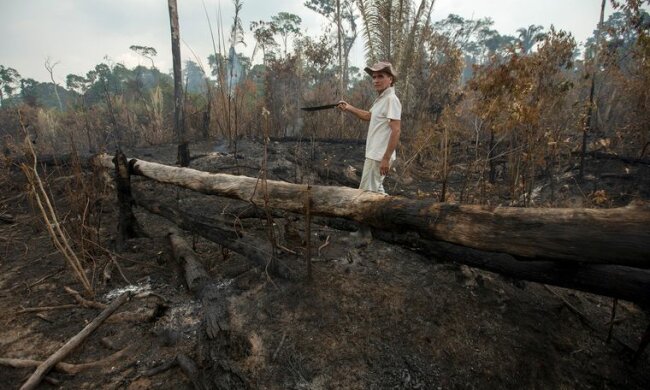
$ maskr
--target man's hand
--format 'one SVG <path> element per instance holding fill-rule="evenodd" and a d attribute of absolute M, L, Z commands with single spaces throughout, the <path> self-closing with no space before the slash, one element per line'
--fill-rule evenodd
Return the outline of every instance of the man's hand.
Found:
<path fill-rule="evenodd" d="M 370 121 L 371 113 L 368 111 L 362 110 L 355 107 L 345 101 L 342 100 L 337 103 L 337 107 L 342 111 L 351 113 L 358 118 L 365 121 Z"/>
<path fill-rule="evenodd" d="M 380 165 L 380 173 L 382 176 L 386 176 L 388 173 L 390 169 L 390 163 L 389 158 L 385 158 L 385 157 L 381 160 Z"/>

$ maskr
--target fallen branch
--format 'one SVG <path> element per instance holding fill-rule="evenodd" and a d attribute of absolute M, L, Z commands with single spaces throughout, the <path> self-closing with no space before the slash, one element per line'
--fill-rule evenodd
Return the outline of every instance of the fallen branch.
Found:
<path fill-rule="evenodd" d="M 53 368 L 60 372 L 70 375 L 74 375 L 85 370 L 104 366 L 111 364 L 129 353 L 134 347 L 130 346 L 116 352 L 103 359 L 97 361 L 79 364 L 74 364 L 62 362 L 57 362 Z M 40 366 L 44 362 L 30 359 L 4 358 L 0 358 L 0 365 L 16 368 L 31 368 Z"/>
<path fill-rule="evenodd" d="M 20 314 L 34 312 L 48 311 L 75 308 L 79 306 L 75 304 L 67 304 L 65 305 L 51 306 L 39 307 L 35 307 L 25 308 L 20 310 L 16 312 L 16 314 Z"/>
<path fill-rule="evenodd" d="M 273 256 L 273 251 L 269 242 L 257 238 L 251 235 L 242 236 L 235 230 L 231 228 L 232 223 L 217 220 L 200 215 L 186 213 L 179 209 L 162 203 L 150 198 L 145 198 L 142 193 L 133 189 L 135 203 L 152 213 L 162 216 L 181 228 L 192 232 L 242 255 L 262 268 L 266 266 L 270 257 Z M 287 279 L 291 278 L 292 272 L 284 263 L 275 260 L 275 269 L 268 270 L 274 274 Z"/>
<path fill-rule="evenodd" d="M 107 319 L 106 323 L 112 323 L 127 322 L 138 323 L 149 322 L 156 317 L 156 313 L 158 312 L 158 308 L 149 308 L 143 311 L 128 312 L 124 312 L 118 313 Z"/>
<path fill-rule="evenodd" d="M 93 301 L 88 300 L 82 297 L 80 293 L 73 289 L 67 286 L 64 286 L 64 290 L 70 294 L 81 306 L 88 308 L 94 308 L 102 310 L 106 308 L 107 305 L 99 302 Z"/>
<path fill-rule="evenodd" d="M 578 309 L 574 306 L 565 298 L 553 289 L 547 285 L 544 285 L 544 288 L 551 293 L 556 297 L 562 301 L 565 306 L 581 320 L 581 322 L 591 330 L 595 332 L 597 331 L 596 327 L 592 324 L 590 320 Z"/>
<path fill-rule="evenodd" d="M 183 354 L 179 354 L 176 358 L 176 362 L 177 362 L 181 369 L 185 374 L 191 381 L 195 389 L 205 389 L 206 387 L 202 385 L 199 379 L 199 372 L 197 367 L 193 360 Z"/>
<path fill-rule="evenodd" d="M 156 367 L 154 367 L 140 374 L 140 376 L 145 377 L 150 377 L 158 374 L 168 370 L 175 366 L 178 363 L 176 357 L 173 358 L 164 363 Z"/>
<path fill-rule="evenodd" d="M 326 247 L 330 244 L 330 235 L 327 235 L 325 243 L 318 247 L 318 257 L 322 256 L 321 255 L 321 250 Z"/>
<path fill-rule="evenodd" d="M 25 390 L 34 389 L 41 381 L 45 375 L 71 352 L 77 347 L 93 332 L 114 312 L 123 304 L 128 300 L 131 294 L 127 292 L 117 298 L 98 316 L 81 331 L 67 342 L 46 360 L 40 364 L 35 371 L 23 385 L 19 390 Z"/>
<path fill-rule="evenodd" d="M 203 286 L 211 279 L 204 267 L 197 259 L 193 251 L 186 242 L 180 235 L 180 232 L 174 228 L 170 228 L 167 235 L 173 256 L 183 268 L 184 270 L 186 284 L 189 290 L 194 293 L 198 293 Z"/>
<path fill-rule="evenodd" d="M 16 217 L 10 214 L 0 214 L 0 222 L 6 223 L 8 224 L 12 224 L 16 222 Z"/>

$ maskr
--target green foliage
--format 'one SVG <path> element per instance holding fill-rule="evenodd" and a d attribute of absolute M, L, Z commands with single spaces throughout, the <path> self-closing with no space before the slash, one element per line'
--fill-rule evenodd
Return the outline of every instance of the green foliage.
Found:
<path fill-rule="evenodd" d="M 254 21 L 250 23 L 250 29 L 253 33 L 254 38 L 256 42 L 251 58 L 254 59 L 258 48 L 262 51 L 263 62 L 266 61 L 266 57 L 268 52 L 273 50 L 278 47 L 278 45 L 274 38 L 275 32 L 275 25 L 272 23 L 263 21 Z"/>
<path fill-rule="evenodd" d="M 2 106 L 5 98 L 11 97 L 18 86 L 21 78 L 20 74 L 13 68 L 0 65 L 0 106 Z"/>
<path fill-rule="evenodd" d="M 57 98 L 54 92 L 55 85 L 50 82 L 46 83 L 42 83 L 30 78 L 20 80 L 20 85 L 21 91 L 20 96 L 9 100 L 13 106 L 21 102 L 33 107 L 54 108 L 58 108 L 59 106 Z M 67 107 L 73 104 L 77 95 L 74 91 L 69 91 L 62 87 L 57 85 L 56 87 L 64 107 Z"/>
<path fill-rule="evenodd" d="M 147 46 L 132 45 L 129 49 L 144 57 L 151 61 L 152 67 L 153 68 L 155 68 L 155 65 L 153 59 L 157 54 L 157 52 L 155 48 Z"/>
<path fill-rule="evenodd" d="M 185 62 L 185 66 L 183 69 L 185 84 L 185 88 L 186 92 L 191 93 L 205 93 L 207 89 L 207 85 L 206 82 L 208 82 L 206 75 L 203 69 L 195 62 L 189 60 Z"/>
<path fill-rule="evenodd" d="M 300 26 L 302 19 L 297 15 L 285 12 L 279 12 L 277 16 L 272 16 L 271 21 L 274 32 L 280 35 L 283 42 L 284 50 L 284 56 L 287 56 L 288 39 L 293 36 L 294 37 L 301 35 Z"/>

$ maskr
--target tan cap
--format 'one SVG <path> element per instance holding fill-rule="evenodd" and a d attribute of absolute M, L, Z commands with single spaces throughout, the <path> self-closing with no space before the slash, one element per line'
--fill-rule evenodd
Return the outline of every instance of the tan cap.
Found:
<path fill-rule="evenodd" d="M 364 70 L 367 73 L 372 76 L 372 72 L 382 72 L 390 74 L 393 78 L 393 82 L 397 80 L 397 73 L 394 68 L 390 62 L 380 61 L 371 66 L 365 67 Z"/>

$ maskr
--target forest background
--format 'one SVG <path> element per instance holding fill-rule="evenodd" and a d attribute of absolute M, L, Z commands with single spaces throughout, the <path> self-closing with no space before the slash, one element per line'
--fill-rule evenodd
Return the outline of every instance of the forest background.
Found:
<path fill-rule="evenodd" d="M 648 104 L 650 50 L 648 1 L 602 2 L 615 9 L 606 20 L 594 20 L 595 32 L 580 48 L 570 33 L 541 25 L 522 26 L 515 36 L 501 35 L 490 18 L 468 20 L 453 14 L 440 21 L 432 22 L 434 1 L 309 0 L 303 5 L 324 16 L 331 23 L 317 36 L 306 35 L 299 16 L 285 12 L 243 26 L 240 15 L 245 4 L 236 0 L 228 23 L 213 23 L 206 17 L 214 52 L 206 59 L 183 59 L 184 127 L 189 140 L 210 139 L 225 140 L 234 151 L 241 137 L 256 139 L 278 137 L 359 139 L 365 137 L 365 125 L 333 110 L 307 115 L 298 108 L 337 101 L 341 96 L 360 107 L 369 107 L 375 97 L 363 72 L 348 62 L 354 42 L 363 41 L 368 64 L 382 58 L 393 62 L 400 72 L 397 90 L 404 107 L 399 171 L 403 173 L 416 168 L 442 183 L 433 195 L 444 201 L 485 204 L 495 192 L 512 205 L 531 206 L 539 177 L 559 178 L 569 166 L 584 172 L 585 154 L 604 153 L 644 160 L 650 140 Z M 54 82 L 57 62 L 49 59 L 44 62 L 52 81 L 43 82 L 21 77 L 20 70 L 0 64 L 0 129 L 5 157 L 20 154 L 20 144 L 27 130 L 39 153 L 112 150 L 121 145 L 141 146 L 168 143 L 174 141 L 174 84 L 172 76 L 156 67 L 157 48 L 135 44 L 130 47 L 148 64 L 130 68 L 107 59 L 84 74 L 68 74 L 64 86 Z M 459 193 L 450 193 L 446 183 L 453 174 L 469 177 L 473 172 L 480 179 L 465 184 Z M 598 191 L 588 195 L 595 205 L 609 205 L 610 195 Z M 255 63 L 238 50 L 244 44 L 254 45 L 253 56 L 261 56 L 261 63 Z M 244 42 L 244 30 L 253 32 L 254 42 Z M 621 201 L 630 201 L 634 194 L 623 194 Z"/>

